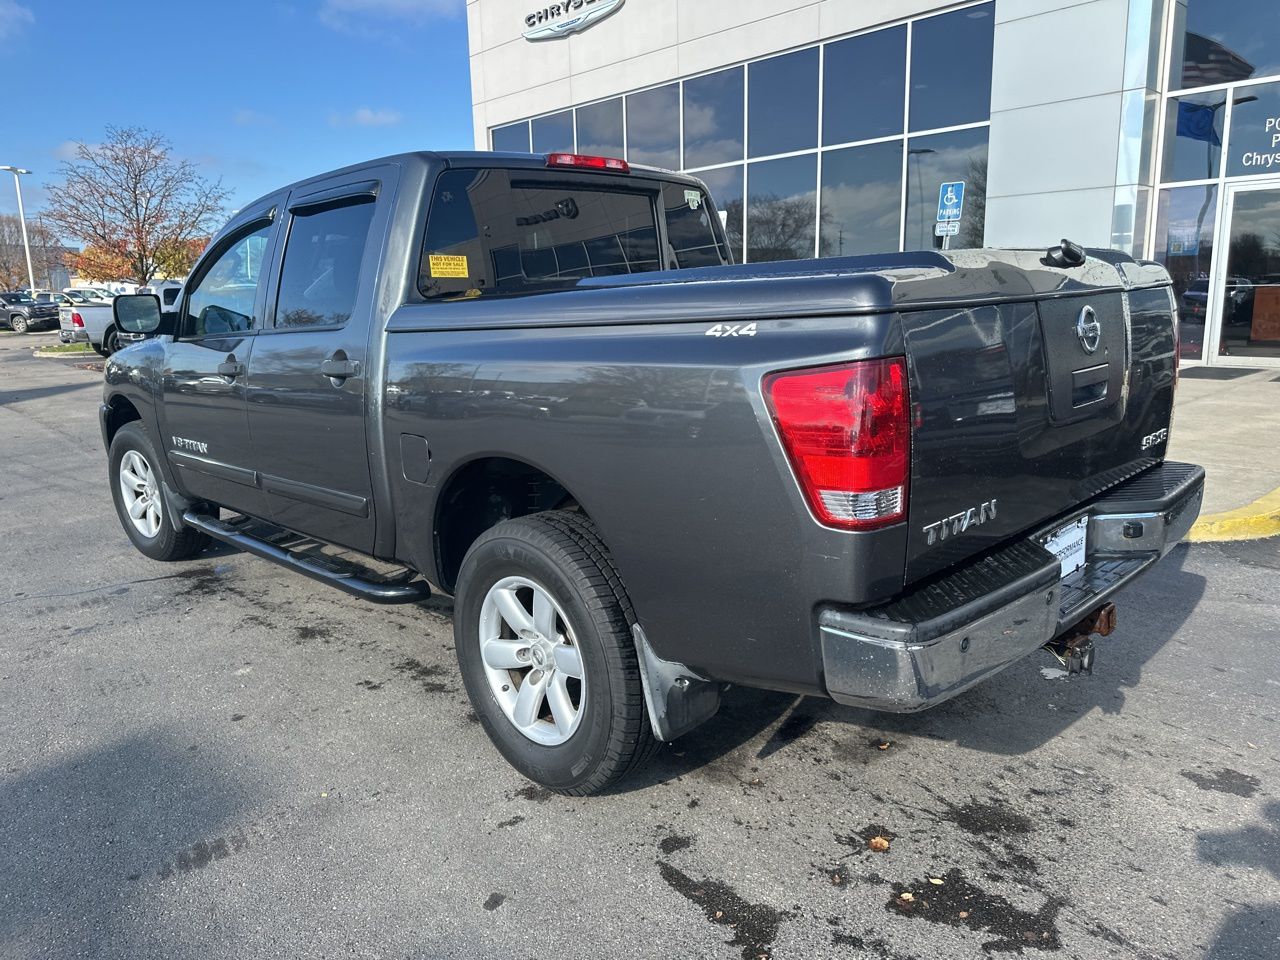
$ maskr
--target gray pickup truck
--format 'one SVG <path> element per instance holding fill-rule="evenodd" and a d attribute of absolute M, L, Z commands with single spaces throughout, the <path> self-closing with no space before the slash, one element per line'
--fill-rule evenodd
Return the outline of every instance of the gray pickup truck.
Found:
<path fill-rule="evenodd" d="M 1164 460 L 1177 374 L 1176 313 L 1168 275 L 1159 266 L 1063 243 L 1046 251 L 968 250 L 735 266 L 714 203 L 698 179 L 593 156 L 417 153 L 382 159 L 294 184 L 244 207 L 203 254 L 171 315 L 148 295 L 115 299 L 116 328 L 149 337 L 107 361 L 101 419 L 112 493 L 126 535 L 149 558 L 185 560 L 214 538 L 375 603 L 418 602 L 434 588 L 453 595 L 458 667 L 477 714 L 499 751 L 524 774 L 556 791 L 584 795 L 614 784 L 653 750 L 715 714 L 728 683 L 790 691 L 886 711 L 916 711 L 949 699 L 1042 646 L 1076 672 L 1092 668 L 1093 637 L 1114 627 L 1113 594 L 1159 561 L 1199 515 L 1204 471 Z"/>

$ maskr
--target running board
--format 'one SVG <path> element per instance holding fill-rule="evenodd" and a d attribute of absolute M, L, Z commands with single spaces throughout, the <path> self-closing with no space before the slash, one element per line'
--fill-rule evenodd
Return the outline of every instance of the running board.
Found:
<path fill-rule="evenodd" d="M 299 540 L 308 543 L 315 542 L 290 535 L 278 528 L 267 528 L 264 524 L 228 523 L 214 517 L 188 510 L 182 515 L 185 524 L 244 551 L 273 562 L 357 597 L 379 604 L 411 603 L 428 599 L 431 595 L 429 584 L 419 579 L 378 578 L 376 573 L 350 561 L 321 554 L 296 552 L 271 542 L 261 534 L 267 530 L 275 531 L 269 539 L 278 541 Z"/>

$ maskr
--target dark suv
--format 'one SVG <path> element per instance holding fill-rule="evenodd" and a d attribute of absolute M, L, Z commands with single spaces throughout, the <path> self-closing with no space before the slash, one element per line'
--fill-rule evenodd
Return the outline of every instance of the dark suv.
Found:
<path fill-rule="evenodd" d="M 26 293 L 2 293 L 0 297 L 0 323 L 18 333 L 26 333 L 36 329 L 58 326 L 58 309 L 55 303 L 39 303 Z"/>

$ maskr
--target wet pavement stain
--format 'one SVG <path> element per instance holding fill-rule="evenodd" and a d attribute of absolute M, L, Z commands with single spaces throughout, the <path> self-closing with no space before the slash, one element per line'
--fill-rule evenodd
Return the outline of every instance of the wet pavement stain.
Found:
<path fill-rule="evenodd" d="M 509 819 L 498 823 L 497 826 L 500 829 L 513 827 L 525 821 L 525 817 L 517 815 Z"/>
<path fill-rule="evenodd" d="M 999 802 L 983 803 L 976 800 L 959 806 L 949 806 L 941 818 L 952 822 L 967 832 L 980 836 L 1001 837 L 1030 834 L 1034 827 L 1033 821 L 1028 817 L 1012 810 L 1006 805 Z"/>
<path fill-rule="evenodd" d="M 545 803 L 552 799 L 555 795 L 551 790 L 534 784 L 530 784 L 514 792 L 513 797 L 518 797 L 532 802 L 541 803 Z"/>
<path fill-rule="evenodd" d="M 723 881 L 711 879 L 698 881 L 666 862 L 658 859 L 657 864 L 663 878 L 672 889 L 699 907 L 711 923 L 731 928 L 735 934 L 728 944 L 740 948 L 743 960 L 757 960 L 770 957 L 773 943 L 783 922 L 792 918 L 792 913 L 748 902 Z"/>
<path fill-rule="evenodd" d="M 201 840 L 177 853 L 171 863 L 167 861 L 163 863 L 158 871 L 158 876 L 162 879 L 168 879 L 178 873 L 185 873 L 203 869 L 216 861 L 220 861 L 249 848 L 249 842 L 241 832 L 225 837 L 218 837 L 210 841 Z"/>
<path fill-rule="evenodd" d="M 678 851 L 689 848 L 693 844 L 693 840 L 689 837 L 672 834 L 662 839 L 659 844 L 659 848 L 664 855 L 669 855 Z"/>
<path fill-rule="evenodd" d="M 407 658 L 393 665 L 393 669 L 407 675 L 410 679 L 420 682 L 424 690 L 429 693 L 442 693 L 453 692 L 453 687 L 432 678 L 444 676 L 448 673 L 443 666 L 435 665 L 427 665 L 414 658 Z"/>
<path fill-rule="evenodd" d="M 507 899 L 504 894 L 497 892 L 492 892 L 483 904 L 484 909 L 488 911 L 493 911 L 499 908 Z"/>
<path fill-rule="evenodd" d="M 1246 798 L 1254 796 L 1261 785 L 1259 778 L 1227 768 L 1223 768 L 1210 775 L 1203 774 L 1193 771 L 1181 771 L 1181 775 L 1203 790 L 1220 792 Z"/>
<path fill-rule="evenodd" d="M 982 943 L 985 952 L 1021 952 L 1028 948 L 1044 951 L 1058 951 L 1062 945 L 1056 923 L 1063 901 L 1049 896 L 1043 907 L 1034 912 L 1021 910 L 999 895 L 990 894 L 966 880 L 960 871 L 953 868 L 941 876 L 942 884 L 932 884 L 927 877 L 909 884 L 894 883 L 885 909 L 891 913 L 990 934 L 995 938 Z"/>
<path fill-rule="evenodd" d="M 357 682 L 357 686 L 370 691 L 376 691 L 382 689 L 383 685 L 383 682 L 375 682 L 369 679 L 365 679 Z"/>

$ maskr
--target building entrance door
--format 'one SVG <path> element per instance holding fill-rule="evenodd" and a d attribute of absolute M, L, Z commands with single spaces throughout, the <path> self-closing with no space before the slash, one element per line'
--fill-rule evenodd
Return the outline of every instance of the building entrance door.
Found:
<path fill-rule="evenodd" d="M 1255 183 L 1227 185 L 1219 236 L 1227 242 L 1219 242 L 1209 297 L 1206 359 L 1212 363 L 1247 366 L 1280 366 L 1280 180 Z"/>

